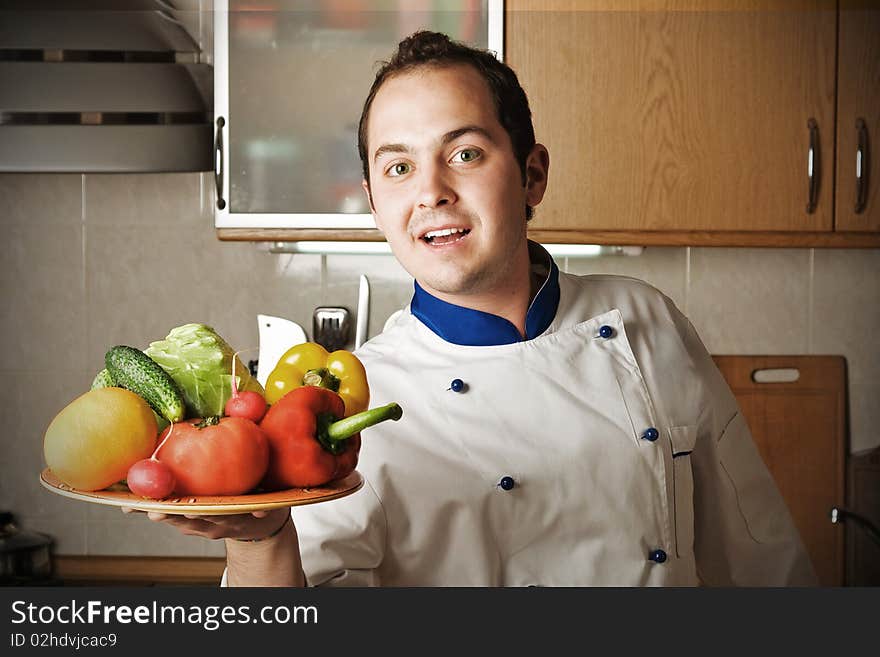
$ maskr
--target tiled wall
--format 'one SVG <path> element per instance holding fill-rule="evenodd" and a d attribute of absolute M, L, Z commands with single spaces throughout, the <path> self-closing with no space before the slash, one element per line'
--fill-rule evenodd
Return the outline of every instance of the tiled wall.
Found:
<path fill-rule="evenodd" d="M 42 435 L 55 413 L 88 388 L 110 345 L 128 344 L 142 348 L 187 321 L 209 323 L 237 349 L 258 346 L 257 313 L 281 316 L 300 322 L 310 334 L 312 309 L 321 304 L 356 307 L 358 275 L 366 272 L 373 286 L 369 335 L 379 332 L 388 314 L 408 303 L 412 281 L 391 256 L 272 255 L 250 243 L 218 242 L 213 228 L 211 174 L 197 174 L 92 175 L 0 174 L 0 226 L 7 236 L 2 268 L 2 376 L 6 385 L 0 408 L 4 422 L 0 453 L 0 508 L 15 511 L 26 528 L 52 534 L 62 554 L 223 555 L 223 544 L 185 536 L 140 517 L 123 515 L 119 509 L 71 501 L 44 491 L 36 480 L 43 465 Z M 646 279 L 664 291 L 689 315 L 712 354 L 841 354 L 848 357 L 852 452 L 880 445 L 875 428 L 880 422 L 880 348 L 876 339 L 880 321 L 880 250 L 649 248 L 639 257 L 615 256 L 559 262 L 573 273 L 620 273 Z"/>

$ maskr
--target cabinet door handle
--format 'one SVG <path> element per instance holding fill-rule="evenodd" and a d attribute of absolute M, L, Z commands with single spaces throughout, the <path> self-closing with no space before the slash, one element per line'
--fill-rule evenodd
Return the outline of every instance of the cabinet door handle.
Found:
<path fill-rule="evenodd" d="M 855 213 L 860 214 L 865 210 L 867 203 L 868 180 L 869 170 L 869 147 L 867 127 L 863 118 L 856 119 L 856 126 L 858 143 L 856 157 L 856 190 Z"/>
<path fill-rule="evenodd" d="M 226 206 L 226 202 L 223 198 L 224 157 L 223 134 L 222 130 L 225 124 L 225 119 L 221 116 L 216 119 L 217 129 L 215 145 L 215 159 L 214 163 L 215 175 L 215 182 L 217 201 L 217 208 L 223 210 Z"/>
<path fill-rule="evenodd" d="M 807 125 L 809 132 L 808 173 L 809 184 L 808 199 L 806 210 L 808 214 L 812 214 L 816 209 L 818 194 L 819 177 L 820 173 L 819 168 L 820 161 L 819 156 L 819 145 L 818 122 L 813 118 L 809 118 Z"/>

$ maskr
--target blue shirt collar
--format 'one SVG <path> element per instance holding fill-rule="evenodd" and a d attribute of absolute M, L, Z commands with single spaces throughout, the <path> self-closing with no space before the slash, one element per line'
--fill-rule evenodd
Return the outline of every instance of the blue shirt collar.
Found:
<path fill-rule="evenodd" d="M 509 320 L 493 314 L 445 302 L 425 291 L 418 283 L 414 282 L 415 291 L 410 305 L 411 313 L 441 338 L 454 344 L 469 346 L 489 346 L 509 344 L 531 339 L 540 335 L 548 328 L 556 314 L 560 298 L 558 268 L 549 253 L 539 244 L 528 241 L 529 257 L 533 271 L 541 271 L 546 277 L 543 284 L 530 304 L 526 319 L 526 338 L 522 338 L 517 329 Z"/>

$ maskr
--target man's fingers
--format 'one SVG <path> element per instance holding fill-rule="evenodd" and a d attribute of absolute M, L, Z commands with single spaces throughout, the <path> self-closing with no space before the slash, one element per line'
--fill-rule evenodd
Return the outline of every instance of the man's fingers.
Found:
<path fill-rule="evenodd" d="M 290 509 L 286 507 L 283 511 L 278 509 L 267 511 L 262 510 L 249 513 L 225 515 L 171 514 L 152 511 L 143 511 L 151 521 L 173 526 L 178 531 L 187 535 L 198 535 L 209 539 L 232 538 L 258 538 L 270 534 L 276 527 L 275 518 L 290 513 Z M 135 510 L 128 507 L 130 513 Z"/>
<path fill-rule="evenodd" d="M 210 516 L 187 516 L 175 514 L 155 514 L 156 518 L 151 518 L 164 524 L 173 526 L 182 533 L 189 535 L 200 535 L 209 538 L 216 538 L 217 531 L 218 527 L 216 523 L 212 522 Z"/>

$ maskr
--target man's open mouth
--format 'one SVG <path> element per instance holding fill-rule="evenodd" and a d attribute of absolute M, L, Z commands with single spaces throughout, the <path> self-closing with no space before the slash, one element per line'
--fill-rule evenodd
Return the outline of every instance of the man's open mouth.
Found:
<path fill-rule="evenodd" d="M 462 228 L 446 228 L 438 230 L 432 230 L 425 233 L 420 239 L 431 245 L 436 246 L 454 243 L 462 239 L 470 233 L 470 229 Z"/>

